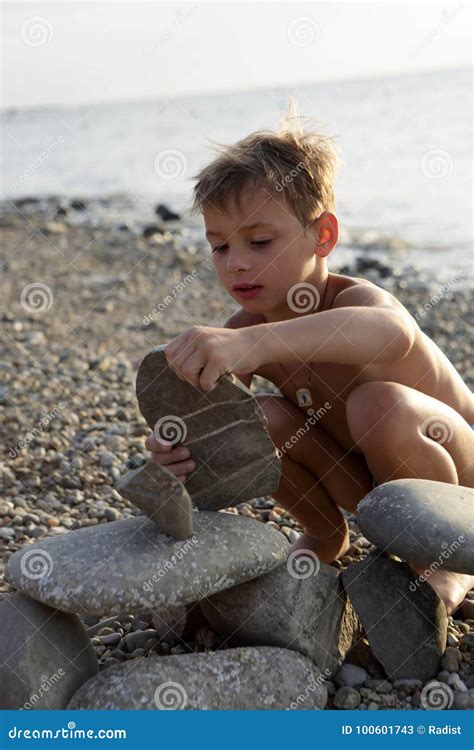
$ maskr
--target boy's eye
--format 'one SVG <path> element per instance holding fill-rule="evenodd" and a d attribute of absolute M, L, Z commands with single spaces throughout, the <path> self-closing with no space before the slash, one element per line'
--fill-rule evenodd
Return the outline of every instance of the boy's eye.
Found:
<path fill-rule="evenodd" d="M 261 246 L 265 246 L 269 244 L 272 240 L 270 239 L 266 239 L 264 240 L 253 240 L 252 243 L 254 245 Z"/>
<path fill-rule="evenodd" d="M 226 245 L 219 245 L 221 246 L 217 246 L 213 248 L 212 247 L 212 252 L 218 252 L 222 250 L 227 249 L 228 246 Z"/>

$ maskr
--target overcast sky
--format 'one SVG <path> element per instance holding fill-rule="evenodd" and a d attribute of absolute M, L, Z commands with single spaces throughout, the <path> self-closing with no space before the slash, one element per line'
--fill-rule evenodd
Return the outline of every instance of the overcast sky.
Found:
<path fill-rule="evenodd" d="M 322 80 L 368 77 L 390 74 L 471 65 L 471 2 L 399 2 L 217 3 L 103 2 L 63 0 L 59 2 L 22 2 L 3 3 L 2 43 L 3 85 L 2 107 L 48 104 L 73 104 L 147 98 L 191 93 L 239 90 Z"/>

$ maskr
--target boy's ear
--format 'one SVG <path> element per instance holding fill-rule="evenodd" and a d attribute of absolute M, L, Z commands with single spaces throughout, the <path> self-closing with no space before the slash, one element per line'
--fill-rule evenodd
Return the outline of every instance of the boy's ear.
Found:
<path fill-rule="evenodd" d="M 334 214 L 325 211 L 314 223 L 315 235 L 317 239 L 317 245 L 315 251 L 318 257 L 327 257 L 330 253 L 336 244 L 338 239 L 338 221 Z"/>

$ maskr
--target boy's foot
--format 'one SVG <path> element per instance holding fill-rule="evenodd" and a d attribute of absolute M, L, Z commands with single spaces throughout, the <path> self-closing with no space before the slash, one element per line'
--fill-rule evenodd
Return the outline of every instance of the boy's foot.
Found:
<path fill-rule="evenodd" d="M 463 602 L 467 594 L 474 586 L 474 576 L 447 571 L 439 570 L 426 577 L 426 582 L 433 588 L 445 605 L 449 615 L 456 611 Z M 417 574 L 425 574 L 426 568 L 412 568 Z"/>
<path fill-rule="evenodd" d="M 336 538 L 322 540 L 309 533 L 305 528 L 298 540 L 292 544 L 289 554 L 299 550 L 309 550 L 315 553 L 321 562 L 330 563 L 342 556 L 346 553 L 350 546 L 349 537 L 347 533 Z"/>

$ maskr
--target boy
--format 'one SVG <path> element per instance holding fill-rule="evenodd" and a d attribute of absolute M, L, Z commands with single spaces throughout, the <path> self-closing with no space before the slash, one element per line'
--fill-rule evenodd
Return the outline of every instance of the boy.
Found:
<path fill-rule="evenodd" d="M 281 483 L 273 498 L 303 524 L 304 532 L 292 549 L 312 549 L 326 563 L 344 555 L 349 545 L 347 524 L 339 508 L 354 512 L 359 501 L 379 482 L 414 477 L 474 487 L 474 436 L 469 425 L 474 421 L 474 397 L 442 351 L 421 330 L 397 298 L 366 280 L 327 272 L 327 258 L 338 241 L 333 184 L 337 159 L 330 138 L 299 128 L 256 132 L 225 149 L 196 176 L 194 208 L 202 212 L 217 276 L 230 295 L 242 306 L 222 327 L 195 326 L 174 339 L 165 349 L 167 360 L 179 377 L 208 392 L 222 374 L 233 371 L 248 388 L 255 373 L 277 385 L 281 395 L 256 395 L 268 421 L 268 431 L 282 459 Z M 195 466 L 187 448 L 160 444 L 152 434 L 146 444 L 153 457 L 184 482 Z M 474 583 L 473 577 L 438 570 L 428 580 L 452 613 Z"/>

